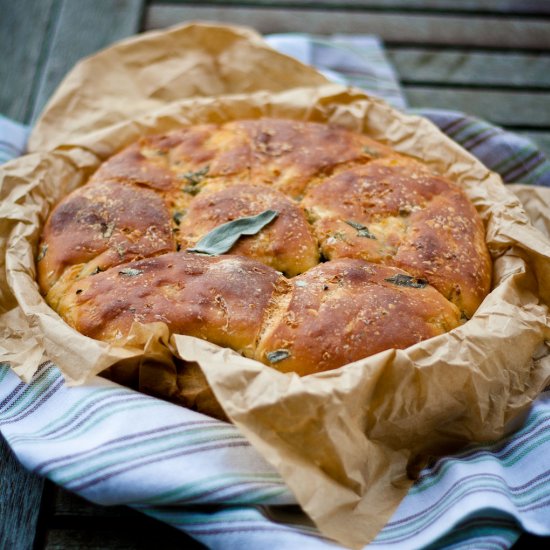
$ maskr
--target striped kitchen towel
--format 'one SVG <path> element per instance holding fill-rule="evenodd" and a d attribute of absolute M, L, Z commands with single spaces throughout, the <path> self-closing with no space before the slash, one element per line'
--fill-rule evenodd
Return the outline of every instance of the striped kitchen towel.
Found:
<path fill-rule="evenodd" d="M 521 182 L 527 184 L 533 184 L 550 187 L 550 163 L 545 155 L 528 139 L 488 123 L 480 119 L 463 113 L 444 110 L 430 109 L 417 109 L 410 111 L 428 118 L 452 139 L 468 150 L 492 170 L 500 174 L 505 183 Z"/>
<path fill-rule="evenodd" d="M 234 426 L 122 387 L 96 376 L 87 386 L 66 388 L 59 370 L 50 362 L 42 365 L 29 385 L 22 383 L 5 364 L 0 364 L 0 431 L 23 465 L 91 501 L 106 505 L 125 504 L 187 533 L 211 548 L 340 548 L 335 543 L 323 538 L 296 505 L 294 498 L 276 472 L 259 456 Z M 389 522 L 369 547 L 382 549 L 443 548 L 510 548 L 523 530 L 550 537 L 550 391 L 539 397 L 519 431 L 498 441 L 470 447 L 453 456 L 440 459 L 424 471 Z M 378 40 L 355 36 L 350 44 L 343 36 L 332 40 L 279 35 L 272 38 L 272 44 L 293 53 L 301 50 L 306 62 L 313 63 L 339 81 L 357 84 L 397 104 L 404 105 L 398 82 Z M 431 112 L 427 114 L 453 137 L 477 154 L 485 154 L 513 179 L 548 185 L 547 161 L 537 162 L 523 150 L 527 146 L 505 131 L 486 131 L 487 139 L 482 141 L 484 122 L 472 120 L 459 113 Z M 0 140 L 10 141 L 16 134 L 13 125 L 0 118 Z M 503 146 L 495 149 L 497 133 Z"/>
<path fill-rule="evenodd" d="M 51 362 L 42 365 L 29 385 L 22 383 L 5 364 L 0 364 L 0 431 L 25 467 L 96 503 L 107 505 L 125 504 L 187 533 L 211 548 L 340 548 L 322 537 L 295 504 L 295 500 L 277 473 L 259 456 L 234 426 L 128 389 L 98 377 L 86 386 L 67 388 L 58 369 Z M 438 548 L 509 548 L 523 529 L 541 535 L 550 535 L 550 391 L 538 398 L 522 428 L 513 435 L 487 445 L 472 446 L 425 469 L 388 524 L 369 546 L 382 550 L 421 548 L 431 544 Z"/>

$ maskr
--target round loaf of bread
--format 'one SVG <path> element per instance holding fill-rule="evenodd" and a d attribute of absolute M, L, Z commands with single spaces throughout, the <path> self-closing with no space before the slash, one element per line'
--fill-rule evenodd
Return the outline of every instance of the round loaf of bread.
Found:
<path fill-rule="evenodd" d="M 490 289 L 491 267 L 483 224 L 471 202 L 456 184 L 430 170 L 427 166 L 361 134 L 326 124 L 276 119 L 259 119 L 188 127 L 163 135 L 147 136 L 105 161 L 87 184 L 70 194 L 53 209 L 44 227 L 37 260 L 39 285 L 49 304 L 75 329 L 90 337 L 114 343 L 124 340 L 134 323 L 165 322 L 171 332 L 195 336 L 232 349 L 282 371 L 305 375 L 335 368 L 387 349 L 403 348 L 448 331 L 470 318 Z M 205 236 L 225 224 L 267 212 L 274 212 L 273 219 L 217 256 L 200 253 L 195 247 Z"/>

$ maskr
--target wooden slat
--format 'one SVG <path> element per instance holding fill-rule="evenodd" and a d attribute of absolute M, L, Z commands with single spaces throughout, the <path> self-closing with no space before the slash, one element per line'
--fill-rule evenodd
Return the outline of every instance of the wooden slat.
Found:
<path fill-rule="evenodd" d="M 536 18 L 523 18 L 484 16 L 469 17 L 420 14 L 410 14 L 324 10 L 223 7 L 205 7 L 153 4 L 147 10 L 145 24 L 146 29 L 166 27 L 181 22 L 195 20 L 205 20 L 248 25 L 263 33 L 284 32 L 302 32 L 324 34 L 343 33 L 371 33 L 380 35 L 385 41 L 426 45 L 435 44 L 487 47 L 521 48 L 550 50 L 550 23 Z"/>
<path fill-rule="evenodd" d="M 56 26 L 53 33 L 50 50 L 43 74 L 39 84 L 37 96 L 33 111 L 33 119 L 35 119 L 61 80 L 78 60 L 99 50 L 114 42 L 137 32 L 143 15 L 145 0 L 61 0 L 61 6 Z"/>
<path fill-rule="evenodd" d="M 239 4 L 244 5 L 287 6 L 291 4 L 295 6 L 324 7 L 336 7 L 340 9 L 351 8 L 363 8 L 383 10 L 430 10 L 434 11 L 502 13 L 531 14 L 550 14 L 550 3 L 544 0 L 340 0 L 216 0 L 201 0 L 201 4 Z M 154 3 L 177 4 L 198 4 L 197 0 L 163 0 Z"/>
<path fill-rule="evenodd" d="M 2 54 L 2 60 L 0 64 L 0 113 L 22 122 L 28 122 L 32 111 L 32 103 L 36 86 L 36 77 L 40 74 L 45 53 L 47 52 L 50 23 L 53 17 L 56 6 L 56 0 L 45 0 L 38 2 L 34 0 L 19 0 L 15 2 L 4 3 L 0 18 L 0 50 Z"/>
<path fill-rule="evenodd" d="M 400 79 L 411 83 L 418 82 L 427 82 L 453 84 L 466 84 L 496 86 L 550 87 L 550 55 L 541 55 L 510 53 L 469 52 L 459 51 L 439 51 L 432 49 L 413 48 L 401 49 L 388 48 L 387 52 L 390 59 L 394 64 Z"/>
<path fill-rule="evenodd" d="M 550 128 L 550 94 L 546 92 L 522 92 L 496 91 L 488 89 L 474 90 L 404 86 L 405 94 L 411 107 L 429 107 L 456 110 L 475 115 L 497 124 L 507 126 L 539 127 L 546 129 Z"/>
<path fill-rule="evenodd" d="M 37 526 L 44 481 L 39 476 L 25 471 L 15 458 L 0 434 L 0 549 L 20 549 L 25 550 L 33 548 Z"/>

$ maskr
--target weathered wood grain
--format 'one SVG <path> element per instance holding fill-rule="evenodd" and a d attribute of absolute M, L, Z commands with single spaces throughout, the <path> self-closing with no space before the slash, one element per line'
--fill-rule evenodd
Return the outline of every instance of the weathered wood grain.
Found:
<path fill-rule="evenodd" d="M 428 107 L 455 110 L 478 116 L 494 123 L 505 126 L 533 127 L 550 128 L 550 94 L 546 92 L 496 91 L 488 89 L 477 90 L 463 89 L 405 86 L 404 90 L 410 107 Z"/>
<path fill-rule="evenodd" d="M 543 87 L 550 88 L 550 54 L 525 54 L 509 52 L 487 52 L 443 51 L 434 49 L 416 48 L 397 49 L 389 47 L 387 53 L 402 81 L 406 81 L 410 83 L 423 82 L 444 83 L 448 85 L 457 84 L 461 85 L 466 84 L 492 86 Z"/>
<path fill-rule="evenodd" d="M 25 471 L 13 455 L 2 436 L 0 434 L 0 548 L 12 550 L 31 550 L 34 544 L 43 489 L 43 480 L 39 476 Z"/>
<path fill-rule="evenodd" d="M 202 0 L 201 4 L 223 4 L 232 5 L 239 4 L 243 5 L 288 6 L 288 5 L 314 7 L 337 7 L 338 9 L 353 8 L 357 9 L 362 8 L 385 10 L 427 10 L 461 12 L 480 12 L 528 14 L 534 13 L 541 14 L 550 14 L 550 3 L 544 0 L 400 0 L 277 0 L 223 0 Z M 152 3 L 177 4 L 197 4 L 197 0 L 162 0 Z"/>
<path fill-rule="evenodd" d="M 32 118 L 36 118 L 55 89 L 67 72 L 83 57 L 90 55 L 116 41 L 136 33 L 139 29 L 146 0 L 76 0 L 61 0 L 59 12 L 51 40 L 51 45 L 39 83 Z"/>
<path fill-rule="evenodd" d="M 302 32 L 323 34 L 342 33 L 376 33 L 388 42 L 419 44 L 425 45 L 436 44 L 483 47 L 520 48 L 550 50 L 550 22 L 536 18 L 516 18 L 512 17 L 440 15 L 343 11 L 333 10 L 282 9 L 270 8 L 207 6 L 168 5 L 152 4 L 146 10 L 145 29 L 161 28 L 186 21 L 205 20 L 248 25 L 263 33 L 286 32 Z"/>
<path fill-rule="evenodd" d="M 1 13 L 0 18 L 0 50 L 2 54 L 2 60 L 0 64 L 0 113 L 22 122 L 28 122 L 32 111 L 36 82 L 41 70 L 41 66 L 47 55 L 51 22 L 57 7 L 57 0 L 45 0 L 38 2 L 34 0 L 19 0 L 15 2 L 8 0 L 3 0 L 0 4 Z"/>

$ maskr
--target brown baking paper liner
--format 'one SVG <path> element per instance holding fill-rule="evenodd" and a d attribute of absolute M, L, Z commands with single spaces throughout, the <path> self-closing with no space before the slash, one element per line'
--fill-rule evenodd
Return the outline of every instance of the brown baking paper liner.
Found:
<path fill-rule="evenodd" d="M 278 470 L 306 512 L 325 535 L 351 547 L 363 547 L 382 528 L 412 483 L 411 477 L 430 455 L 445 453 L 466 442 L 493 439 L 501 435 L 512 419 L 525 410 L 550 379 L 549 321 L 550 285 L 550 240 L 530 222 L 518 198 L 488 169 L 422 118 L 406 115 L 356 89 L 329 84 L 318 72 L 270 49 L 251 30 L 205 24 L 193 24 L 129 39 L 78 64 L 58 89 L 31 135 L 30 154 L 3 166 L 0 177 L 2 270 L 0 284 L 0 330 L 3 336 L 0 357 L 27 381 L 44 358 L 54 360 L 70 384 L 82 383 L 113 364 L 127 381 L 137 378 L 142 387 L 174 396 L 186 385 L 171 354 L 199 364 L 225 412 L 259 452 Z M 144 134 L 165 132 L 183 125 L 265 116 L 335 123 L 392 145 L 396 150 L 424 159 L 432 168 L 457 182 L 474 202 L 486 225 L 488 245 L 494 260 L 493 289 L 471 320 L 454 330 L 403 350 L 388 350 L 336 370 L 304 377 L 282 373 L 230 351 L 193 338 L 169 335 L 165 325 L 135 326 L 124 348 L 89 339 L 70 328 L 43 301 L 35 281 L 35 260 L 39 232 L 52 205 L 87 179 L 107 157 Z M 548 230 L 550 194 L 542 190 L 518 188 L 521 198 L 529 207 L 539 228 Z"/>

